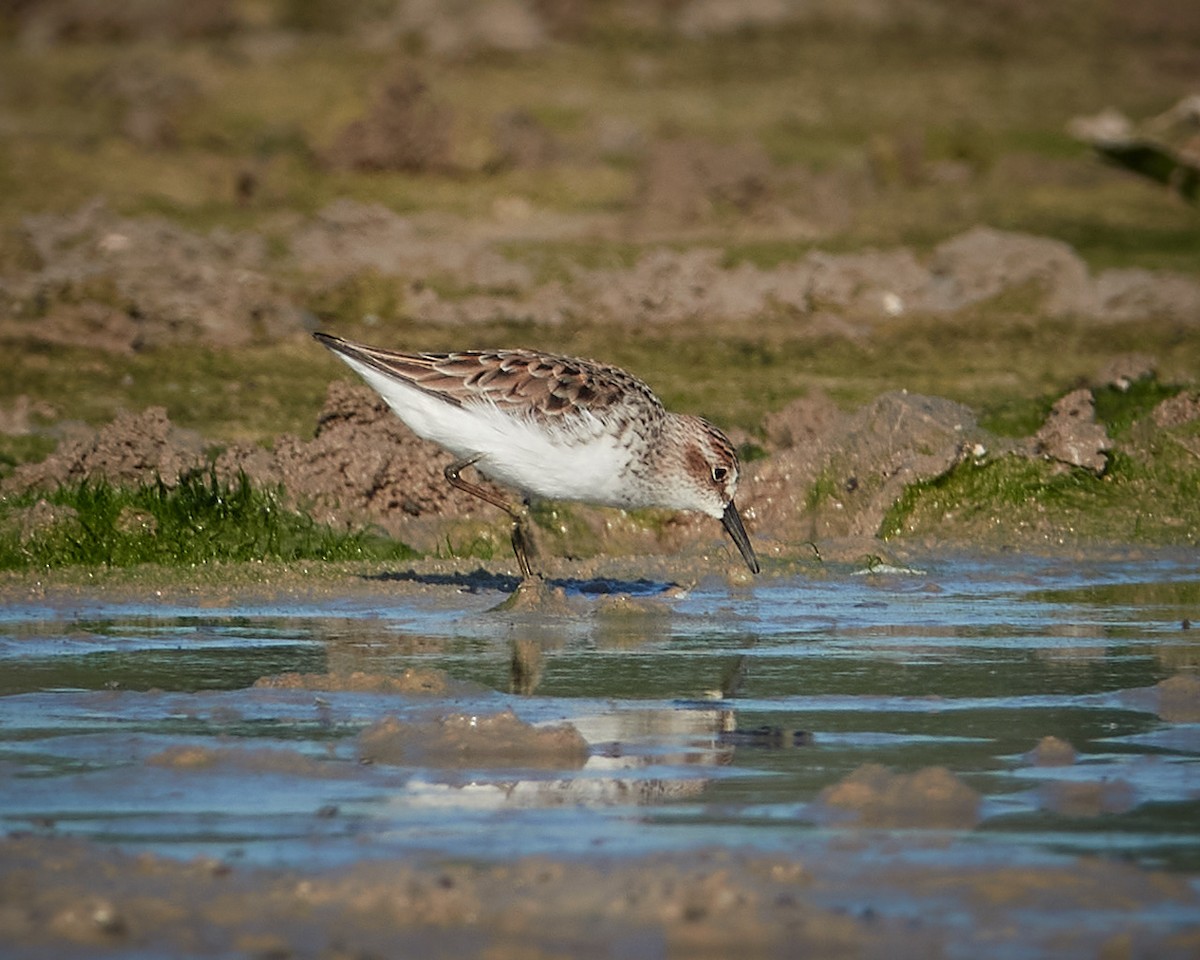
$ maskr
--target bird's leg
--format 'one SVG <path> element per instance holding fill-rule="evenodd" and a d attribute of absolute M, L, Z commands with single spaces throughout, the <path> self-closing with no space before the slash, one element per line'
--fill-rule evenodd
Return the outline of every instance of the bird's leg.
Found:
<path fill-rule="evenodd" d="M 526 510 L 516 508 L 503 498 L 481 486 L 462 479 L 460 474 L 463 469 L 474 464 L 481 458 L 483 454 L 477 454 L 454 462 L 444 469 L 444 477 L 454 487 L 494 505 L 505 511 L 513 519 L 512 544 L 524 580 L 534 576 L 528 555 L 536 553 L 532 536 L 527 526 L 528 514 Z"/>
<path fill-rule="evenodd" d="M 514 523 L 511 536 L 513 548 L 524 579 L 531 579 L 533 573 L 529 558 L 530 555 L 536 555 L 536 548 L 530 528 L 528 524 L 529 517 L 527 512 L 523 511 L 514 517 Z"/>

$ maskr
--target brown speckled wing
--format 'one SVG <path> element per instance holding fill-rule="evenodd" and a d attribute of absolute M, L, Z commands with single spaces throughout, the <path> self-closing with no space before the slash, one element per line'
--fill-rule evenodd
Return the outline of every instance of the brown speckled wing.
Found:
<path fill-rule="evenodd" d="M 440 354 L 407 354 L 357 344 L 324 334 L 314 335 L 330 349 L 367 363 L 388 375 L 405 381 L 443 400 L 461 406 L 484 401 L 537 420 L 566 424 L 586 411 L 601 421 L 628 417 L 636 410 L 643 417 L 649 412 L 660 413 L 663 407 L 646 384 L 621 369 L 592 361 L 525 350 L 468 351 Z"/>

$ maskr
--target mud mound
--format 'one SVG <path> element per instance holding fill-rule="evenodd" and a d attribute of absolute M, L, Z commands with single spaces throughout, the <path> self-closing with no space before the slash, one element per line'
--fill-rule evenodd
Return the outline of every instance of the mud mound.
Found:
<path fill-rule="evenodd" d="M 1087 267 L 1070 246 L 1060 241 L 980 227 L 953 238 L 937 247 L 929 263 L 932 282 L 927 303 L 947 312 L 993 298 L 1008 290 L 1034 284 L 1046 293 L 1049 308 L 1058 313 L 1078 302 L 1088 282 Z"/>
<path fill-rule="evenodd" d="M 283 486 L 291 497 L 308 507 L 317 519 L 339 526 L 375 522 L 393 534 L 408 533 L 404 518 L 460 518 L 474 516 L 486 509 L 477 499 L 450 488 L 442 471 L 454 459 L 449 453 L 414 436 L 371 389 L 333 382 L 311 442 L 289 435 L 278 436 L 270 449 L 247 443 L 232 444 L 214 459 L 219 478 L 230 483 L 242 472 L 258 487 Z M 104 478 L 117 485 L 139 485 L 161 479 L 171 485 L 183 474 L 207 467 L 206 445 L 198 434 L 172 425 L 162 407 L 152 407 L 138 415 L 122 414 L 102 429 L 84 437 L 65 440 L 53 454 L 40 463 L 21 464 L 0 486 L 0 491 L 9 493 L 53 488 L 87 479 Z"/>
<path fill-rule="evenodd" d="M 1069 766 L 1075 763 L 1077 758 L 1077 752 L 1071 743 L 1055 736 L 1051 735 L 1042 738 L 1034 748 L 1025 755 L 1025 759 L 1034 766 L 1047 767 Z"/>
<path fill-rule="evenodd" d="M 752 528 L 771 530 L 776 538 L 798 542 L 835 537 L 875 537 L 885 515 L 909 484 L 940 476 L 993 440 L 976 425 L 974 414 L 966 407 L 948 400 L 899 391 L 886 393 L 852 415 L 839 415 L 827 408 L 811 429 L 806 443 L 751 466 L 743 495 Z"/>
<path fill-rule="evenodd" d="M 333 523 L 370 519 L 394 534 L 401 528 L 402 518 L 429 515 L 452 518 L 476 515 L 483 507 L 478 500 L 451 488 L 444 476 L 444 468 L 454 461 L 452 455 L 412 434 L 375 392 L 364 386 L 353 386 L 337 381 L 330 385 L 325 405 L 319 415 L 315 439 L 306 442 L 288 434 L 278 437 L 270 450 L 251 444 L 234 444 L 216 459 L 217 474 L 229 478 L 243 471 L 256 485 L 283 485 L 292 496 L 307 504 L 318 519 Z"/>
<path fill-rule="evenodd" d="M 796 399 L 781 409 L 767 415 L 763 422 L 765 438 L 773 449 L 778 449 L 810 447 L 821 437 L 830 433 L 847 417 L 824 391 L 815 391 L 810 394 Z"/>
<path fill-rule="evenodd" d="M 1174 723 L 1200 723 L 1200 676 L 1181 673 L 1160 682 L 1153 688 L 1157 698 L 1157 713 L 1163 720 Z"/>
<path fill-rule="evenodd" d="M 865 764 L 837 783 L 822 790 L 811 808 L 818 818 L 830 822 L 850 821 L 866 827 L 966 829 L 975 826 L 980 820 L 981 796 L 944 767 L 927 767 L 910 774 L 897 774 L 878 764 Z"/>
<path fill-rule="evenodd" d="M 21 465 L 0 484 L 0 492 L 12 493 L 35 489 L 53 489 L 62 485 L 103 478 L 116 485 L 135 485 L 152 482 L 158 477 L 171 486 L 181 475 L 203 467 L 205 463 L 204 444 L 199 435 L 172 425 L 164 408 L 152 407 L 139 414 L 122 413 L 111 423 L 89 437 L 65 440 L 57 450 L 42 462 Z"/>
<path fill-rule="evenodd" d="M 396 71 L 385 80 L 364 117 L 352 122 L 339 133 L 324 154 L 324 161 L 333 169 L 376 171 L 389 170 L 420 172 L 450 169 L 452 114 L 432 95 L 424 79 L 412 69 L 405 67 Z"/>
<path fill-rule="evenodd" d="M 365 761 L 395 764 L 418 764 L 449 767 L 495 766 L 544 767 L 557 769 L 567 766 L 582 767 L 588 756 L 587 742 L 573 725 L 567 724 L 550 727 L 535 727 L 518 719 L 510 710 L 490 716 L 453 714 L 431 722 L 405 722 L 391 717 L 363 731 L 358 740 L 360 758 Z"/>
<path fill-rule="evenodd" d="M 4 277 L 4 290 L 13 309 L 0 322 L 0 332 L 25 339 L 120 351 L 191 342 L 233 346 L 258 339 L 275 339 L 303 328 L 299 313 L 266 275 L 267 245 L 260 235 L 216 230 L 202 237 L 161 218 L 130 219 L 117 216 L 100 201 L 67 215 L 49 214 L 30 215 L 23 220 L 24 237 L 37 256 L 39 268 Z"/>
<path fill-rule="evenodd" d="M 76 527 L 79 515 L 77 510 L 69 506 L 52 504 L 43 498 L 29 506 L 12 511 L 5 519 L 0 529 L 14 533 L 22 545 L 45 535 L 55 528 L 67 529 Z"/>
<path fill-rule="evenodd" d="M 1178 426 L 1200 419 L 1200 391 L 1191 390 L 1182 392 L 1173 397 L 1163 401 L 1154 409 L 1151 415 L 1154 424 L 1161 428 L 1168 428 Z"/>
<path fill-rule="evenodd" d="M 695 249 L 683 252 L 656 249 L 643 254 L 631 269 L 578 271 L 568 292 L 581 307 L 585 304 L 610 319 L 629 324 L 673 324 L 693 320 L 699 317 L 745 319 L 760 313 L 768 307 L 768 298 L 775 290 L 770 278 L 758 269 L 746 264 L 732 270 L 721 267 L 722 253 L 711 249 Z"/>

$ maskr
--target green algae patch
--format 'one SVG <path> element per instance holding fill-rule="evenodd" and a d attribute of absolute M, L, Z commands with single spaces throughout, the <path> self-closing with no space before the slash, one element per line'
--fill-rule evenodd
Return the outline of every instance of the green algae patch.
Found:
<path fill-rule="evenodd" d="M 982 462 L 964 461 L 942 476 L 909 486 L 885 516 L 879 532 L 886 540 L 900 536 L 933 537 L 1005 544 L 1039 541 L 1074 543 L 1086 541 L 1164 544 L 1196 544 L 1200 525 L 1200 461 L 1184 448 L 1167 442 L 1136 455 L 1120 450 L 1110 453 L 1108 469 L 1099 477 L 1084 469 L 1064 469 L 1047 461 L 1012 455 Z"/>
<path fill-rule="evenodd" d="M 216 562 L 393 560 L 408 559 L 417 554 L 404 544 L 364 531 L 339 531 L 285 505 L 283 492 L 255 488 L 244 475 L 227 484 L 212 475 L 192 474 L 169 487 L 163 480 L 126 489 L 102 480 L 89 480 L 42 493 L 32 492 L 0 499 L 0 570 L 60 568 L 67 566 L 129 567 L 144 564 L 187 566 Z"/>

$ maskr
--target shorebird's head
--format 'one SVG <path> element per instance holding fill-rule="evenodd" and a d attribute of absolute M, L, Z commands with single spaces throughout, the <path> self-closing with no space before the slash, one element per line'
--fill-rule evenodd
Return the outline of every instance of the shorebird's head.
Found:
<path fill-rule="evenodd" d="M 720 520 L 752 572 L 760 573 L 760 566 L 734 502 L 739 479 L 739 462 L 733 445 L 723 433 L 709 422 L 698 417 L 682 417 L 682 476 L 679 481 L 682 488 L 679 492 L 686 501 L 676 504 L 682 508 L 699 510 Z"/>

